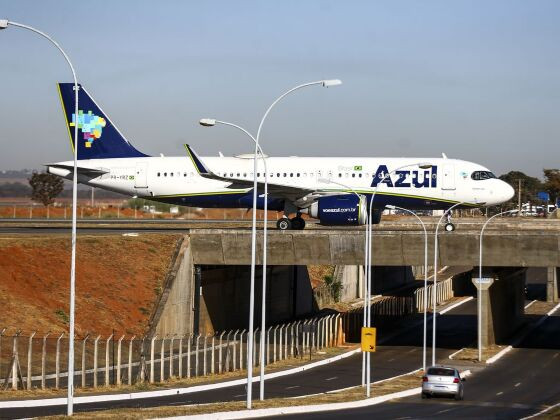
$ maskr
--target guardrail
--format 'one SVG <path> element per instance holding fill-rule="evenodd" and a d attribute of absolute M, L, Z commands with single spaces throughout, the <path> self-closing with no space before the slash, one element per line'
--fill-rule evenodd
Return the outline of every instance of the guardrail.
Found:
<path fill-rule="evenodd" d="M 247 369 L 247 331 L 238 329 L 218 332 L 213 335 L 171 335 L 138 338 L 134 336 L 118 335 L 86 335 L 76 339 L 75 384 L 83 388 L 116 385 L 162 382 L 172 378 L 180 379 L 222 374 Z M 46 334 L 41 337 L 34 332 L 26 337 L 19 331 L 8 337 L 3 330 L 0 334 L 0 374 L 4 375 L 1 383 L 2 389 L 64 388 L 68 373 L 62 369 L 67 366 L 68 354 L 68 340 L 64 333 L 56 335 Z M 343 336 L 341 314 L 334 314 L 269 327 L 265 334 L 265 365 L 273 364 L 283 360 L 307 356 L 322 349 L 341 345 Z M 261 332 L 257 328 L 254 332 L 253 367 L 259 366 Z M 11 351 L 4 351 L 9 346 Z"/>

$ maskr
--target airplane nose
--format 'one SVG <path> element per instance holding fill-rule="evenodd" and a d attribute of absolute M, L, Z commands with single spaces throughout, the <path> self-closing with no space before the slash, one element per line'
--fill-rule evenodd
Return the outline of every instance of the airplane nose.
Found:
<path fill-rule="evenodd" d="M 502 189 L 503 193 L 504 202 L 509 200 L 514 197 L 515 191 L 512 187 L 512 186 L 507 183 L 503 181 L 502 180 L 503 185 Z"/>

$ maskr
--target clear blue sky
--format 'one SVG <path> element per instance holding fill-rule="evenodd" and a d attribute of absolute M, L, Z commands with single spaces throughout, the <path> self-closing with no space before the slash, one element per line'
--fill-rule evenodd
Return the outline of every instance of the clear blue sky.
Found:
<path fill-rule="evenodd" d="M 198 118 L 209 117 L 235 122 L 254 132 L 265 109 L 274 98 L 295 84 L 325 78 L 341 78 L 345 84 L 334 89 L 310 88 L 287 98 L 271 113 L 262 133 L 262 147 L 269 155 L 336 156 L 431 156 L 447 155 L 484 164 L 500 174 L 515 168 L 540 177 L 543 167 L 560 168 L 560 1 L 473 0 L 375 1 L 98 1 L 93 2 L 0 0 L 0 14 L 13 21 L 29 24 L 50 34 L 63 45 L 73 61 L 81 81 L 130 141 L 147 154 L 182 155 L 182 143 L 189 142 L 203 155 L 244 153 L 252 149 L 245 137 L 225 127 L 203 128 L 197 125 Z M 43 163 L 72 158 L 55 85 L 56 81 L 71 81 L 70 72 L 54 47 L 39 37 L 13 26 L 0 33 L 1 64 L 0 69 L 0 169 L 37 168 Z"/>

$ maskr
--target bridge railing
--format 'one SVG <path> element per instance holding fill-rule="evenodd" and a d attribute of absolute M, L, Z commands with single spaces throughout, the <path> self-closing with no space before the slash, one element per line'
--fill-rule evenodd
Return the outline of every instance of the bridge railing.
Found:
<path fill-rule="evenodd" d="M 237 329 L 218 332 L 212 335 L 173 335 L 146 337 L 139 337 L 121 334 L 101 335 L 91 333 L 75 338 L 75 375 L 74 382 L 77 387 L 92 388 L 162 382 L 171 379 L 191 379 L 247 370 L 247 330 Z M 66 333 L 40 334 L 32 333 L 26 336 L 20 331 L 7 336 L 0 328 L 0 389 L 2 389 L 65 388 L 67 383 L 68 341 Z M 340 314 L 331 314 L 268 327 L 265 333 L 265 365 L 275 364 L 280 365 L 282 361 L 295 358 L 311 358 L 313 354 L 328 347 L 335 347 L 342 343 L 342 319 Z M 261 334 L 258 328 L 254 332 L 253 367 L 259 367 Z"/>

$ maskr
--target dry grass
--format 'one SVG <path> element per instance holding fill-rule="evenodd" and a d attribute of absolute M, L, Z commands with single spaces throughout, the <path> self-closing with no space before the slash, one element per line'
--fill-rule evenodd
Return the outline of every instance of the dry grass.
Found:
<path fill-rule="evenodd" d="M 461 360 L 473 362 L 478 363 L 478 348 L 465 348 L 454 356 L 452 360 Z M 490 358 L 494 356 L 506 347 L 505 345 L 494 345 L 482 350 L 482 361 L 479 363 L 484 363 Z"/>
<path fill-rule="evenodd" d="M 230 411 L 245 410 L 245 401 L 228 402 L 198 405 L 192 405 L 169 407 L 139 408 L 128 408 L 75 414 L 73 418 L 84 419 L 108 419 L 112 418 L 127 419 L 139 419 L 186 415 L 203 414 Z M 335 393 L 328 393 L 302 398 L 276 398 L 263 401 L 253 401 L 253 409 L 293 406 L 301 406 L 315 404 L 324 404 L 354 401 L 364 399 L 366 390 L 358 386 L 349 390 Z M 416 373 L 379 384 L 372 385 L 371 396 L 380 396 L 413 388 L 420 386 L 421 373 Z M 61 419 L 65 416 L 56 416 L 47 418 Z"/>

